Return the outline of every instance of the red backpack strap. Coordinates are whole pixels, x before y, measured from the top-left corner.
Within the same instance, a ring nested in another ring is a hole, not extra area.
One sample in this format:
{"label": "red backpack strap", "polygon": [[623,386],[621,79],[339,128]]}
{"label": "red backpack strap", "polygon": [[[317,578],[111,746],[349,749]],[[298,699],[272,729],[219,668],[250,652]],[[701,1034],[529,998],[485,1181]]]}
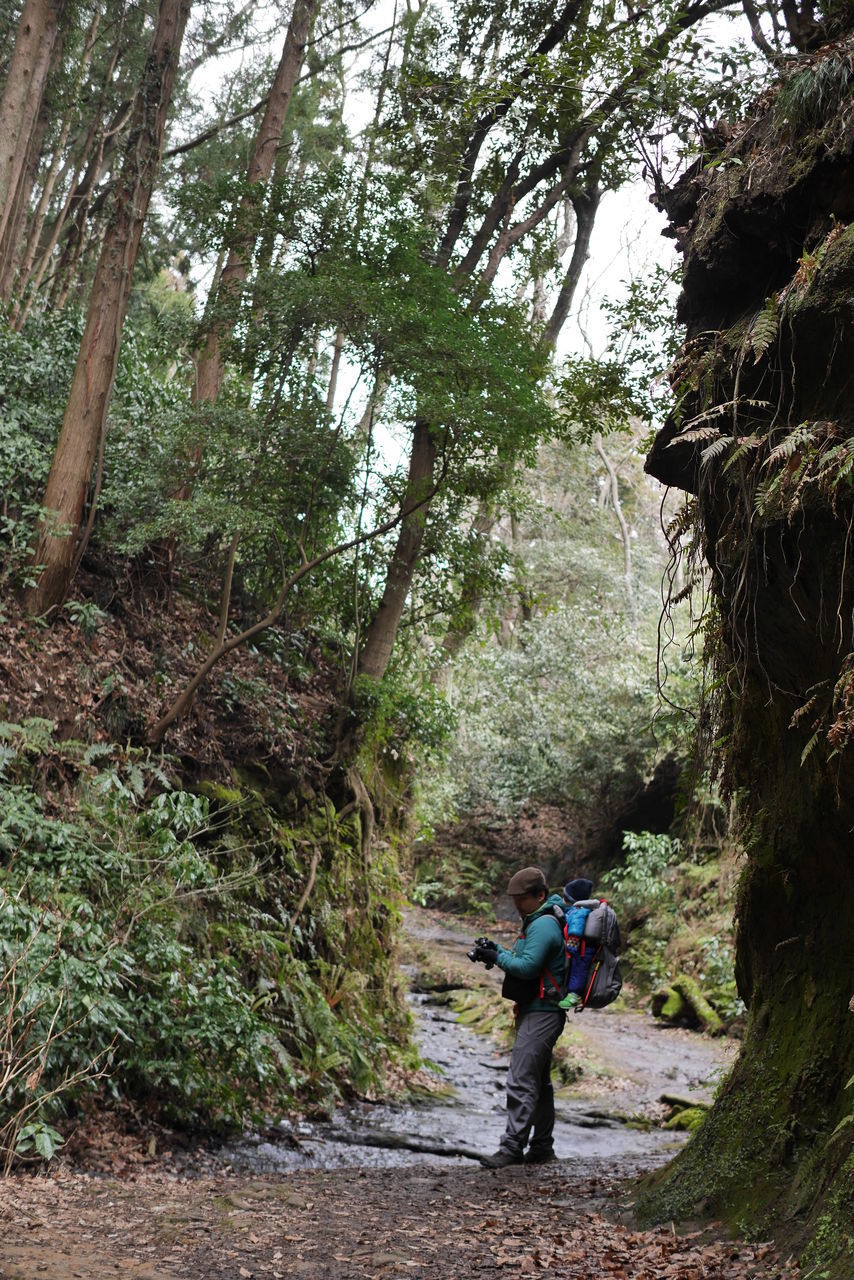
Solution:
{"label": "red backpack strap", "polygon": [[560,992],[561,989],[548,968],[546,968],[540,978],[540,999],[544,998],[544,978],[547,976],[556,992]]}

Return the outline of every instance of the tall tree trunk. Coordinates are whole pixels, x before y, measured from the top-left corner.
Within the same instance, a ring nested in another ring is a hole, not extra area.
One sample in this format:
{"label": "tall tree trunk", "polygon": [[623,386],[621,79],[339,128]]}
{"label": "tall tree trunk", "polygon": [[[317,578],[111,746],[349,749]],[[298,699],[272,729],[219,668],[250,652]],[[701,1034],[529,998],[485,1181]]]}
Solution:
{"label": "tall tree trunk", "polygon": [[[272,85],[247,172],[247,183],[256,188],[270,181],[288,110],[303,62],[306,45],[319,0],[296,0],[287,32],[279,65]],[[193,394],[194,402],[216,402],[223,375],[222,345],[230,335],[232,325],[222,319],[213,322],[199,356]],[[250,230],[232,247],[219,282],[219,295],[234,304],[249,273],[255,237]],[[255,192],[242,200],[241,216],[251,222],[257,199]]]}
{"label": "tall tree trunk", "polygon": [[44,518],[34,557],[39,580],[26,599],[30,610],[39,613],[62,602],[67,591],[86,494],[113,387],[123,327],[140,240],[161,155],[167,115],[176,76],[179,53],[192,0],[162,0],[140,90],[137,95],[122,169],[114,195],[114,212],[106,233],[94,279],[85,327],[59,439],[42,504]]}
{"label": "tall tree trunk", "polygon": [[53,306],[60,310],[73,285],[77,265],[84,253],[84,249],[95,237],[90,227],[90,214],[99,202],[103,203],[103,192],[96,196],[96,189],[111,167],[115,154],[120,151],[121,136],[125,128],[131,124],[135,108],[133,100],[122,104],[115,113],[108,127],[101,126],[95,153],[90,159],[82,180],[69,195],[58,227],[53,228],[51,244],[46,253],[36,286],[38,288],[44,271],[52,261],[52,249],[62,234],[65,238],[65,244],[54,267],[51,300]]}
{"label": "tall tree trunk", "polygon": [[624,556],[624,579],[626,599],[633,631],[637,632],[639,622],[636,597],[634,590],[631,545],[631,534],[623,512],[620,498],[618,477],[614,463],[605,450],[601,434],[597,432],[594,438],[594,446],[606,469],[612,505],[619,524]]}
{"label": "tall tree trunk", "polygon": [[601,192],[597,182],[583,192],[571,198],[576,220],[576,229],[572,255],[551,315],[543,331],[543,343],[554,349],[559,334],[567,318],[580,281],[584,266],[589,256],[590,242],[601,196]]}
{"label": "tall tree trunk", "polygon": [[37,124],[62,12],[67,0],[26,0],[20,21],[6,82],[0,102],[0,242],[13,213],[17,189],[29,151],[31,136]]}
{"label": "tall tree trunk", "polygon": [[[383,595],[376,613],[366,632],[359,661],[359,672],[380,680],[387,668],[420,553],[429,509],[426,503],[405,517],[400,524],[396,546],[389,563]],[[420,418],[415,421],[406,492],[401,505],[403,509],[409,509],[422,500],[431,488],[437,453],[436,445],[429,423]]]}
{"label": "tall tree trunk", "polygon": [[21,170],[10,215],[0,242],[0,302],[8,303],[12,294],[17,273],[25,249],[25,231],[30,202],[40,161],[41,150],[49,118],[48,106],[43,102],[36,125],[31,133],[26,161]]}
{"label": "tall tree trunk", "polygon": [[[32,275],[47,213],[62,166],[63,158],[75,115],[75,107],[72,103],[68,108],[59,137],[55,145],[53,157],[42,187],[38,202],[31,218],[25,246],[22,252],[16,291],[19,300],[13,312],[13,321],[17,324],[21,308],[20,299],[26,289]],[[86,39],[75,82],[77,91],[82,87],[91,58],[100,24],[101,13],[95,12]],[[9,297],[13,290],[10,284]]]}

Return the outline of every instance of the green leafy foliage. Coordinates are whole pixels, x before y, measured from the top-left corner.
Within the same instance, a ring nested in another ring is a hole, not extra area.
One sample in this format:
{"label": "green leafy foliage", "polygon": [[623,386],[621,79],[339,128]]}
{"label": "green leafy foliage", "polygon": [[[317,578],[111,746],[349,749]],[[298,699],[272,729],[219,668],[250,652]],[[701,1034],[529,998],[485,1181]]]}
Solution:
{"label": "green leafy foliage", "polygon": [[727,840],[701,831],[704,819],[714,811],[716,796],[698,792],[682,817],[685,839],[647,832],[625,832],[623,838],[624,860],[602,877],[600,886],[617,910],[624,932],[626,970],[634,986],[645,993],[652,993],[686,974],[726,1023],[736,1022],[746,1011],[737,991],[734,972],[733,912],[736,880],[735,855]]}
{"label": "green leafy foliage", "polygon": [[[0,850],[5,864],[0,937],[0,953],[7,970],[19,959],[15,979],[24,1007],[41,1010],[27,1025],[30,1040],[48,1047],[40,1083],[49,1117],[53,1092],[64,1076],[85,1075],[91,1063],[107,1063],[111,1079],[138,1094],[160,1095],[178,1119],[202,1115],[233,1122],[273,1073],[269,1029],[255,1016],[237,964],[225,954],[207,957],[193,938],[197,931],[207,932],[204,906],[225,911],[236,890],[233,880],[218,884],[215,869],[197,842],[204,828],[185,824],[192,797],[172,796],[171,811],[163,804],[137,815],[133,788],[111,772],[93,776],[90,794],[75,822],[50,817],[34,794],[21,785],[7,788],[0,825]],[[22,1100],[15,1089],[4,1097],[5,1107],[19,1106]]]}
{"label": "green leafy foliage", "polygon": [[[639,459],[629,442],[606,442],[619,463],[621,507],[631,550],[631,582],[626,581],[626,554],[619,523],[607,492],[608,474],[596,450],[578,445],[542,451],[539,469],[519,495],[516,521],[493,532],[493,539],[511,552],[501,588],[484,609],[482,618],[442,677],[459,725],[444,768],[433,768],[424,781],[422,817],[427,828],[451,814],[488,811],[511,812],[526,802],[572,800],[583,805],[598,805],[604,792],[641,780],[660,750],[673,748],[686,728],[663,716],[651,727],[659,705],[655,676],[660,583],[664,560],[657,505],[640,474]],[[675,655],[668,692],[674,702],[690,705],[691,687],[687,665]]]}
{"label": "green leafy foliage", "polygon": [[411,659],[397,662],[381,682],[364,675],[356,677],[353,689],[353,704],[357,715],[367,726],[367,742],[376,749],[400,752],[409,747],[437,751],[443,747],[452,733],[456,723],[453,709],[443,695]]}
{"label": "green leafy foliage", "polygon": [[[347,877],[335,861],[337,849],[347,862],[347,832],[338,830],[333,811],[288,830],[256,798],[223,805],[181,790],[150,790],[166,781],[156,767],[112,749],[108,761],[78,744],[53,744],[48,722],[23,726],[5,726],[6,741],[16,744],[2,760],[7,777],[0,814],[0,971],[8,1008],[6,1061],[30,1064],[0,1080],[0,1122],[7,1150],[40,1150],[82,1090],[106,1086],[115,1097],[143,1098],[176,1121],[232,1127],[263,1110],[279,1111],[297,1095],[328,1094],[340,1077],[366,1090],[375,1086],[382,1063],[405,1042],[406,1019],[391,993],[376,983],[382,964],[360,969],[359,939],[374,949],[377,943],[370,909],[351,924],[332,894],[337,876],[346,891]],[[63,817],[50,810],[26,780],[45,747],[79,771],[75,806]],[[297,858],[301,840],[326,847],[327,865],[318,870],[316,900],[298,919],[292,912],[304,878]],[[86,767],[87,754],[102,758]]]}
{"label": "green leafy foliage", "polygon": [[430,857],[418,860],[410,896],[413,902],[424,907],[434,907],[487,919],[494,918],[495,876],[490,874],[490,869],[461,851],[456,855],[444,856],[440,859]]}
{"label": "green leafy foliage", "polygon": [[624,914],[642,912],[665,899],[673,902],[673,887],[666,873],[678,863],[680,850],[679,841],[665,834],[625,832],[623,837],[624,863],[608,872],[601,883]]}

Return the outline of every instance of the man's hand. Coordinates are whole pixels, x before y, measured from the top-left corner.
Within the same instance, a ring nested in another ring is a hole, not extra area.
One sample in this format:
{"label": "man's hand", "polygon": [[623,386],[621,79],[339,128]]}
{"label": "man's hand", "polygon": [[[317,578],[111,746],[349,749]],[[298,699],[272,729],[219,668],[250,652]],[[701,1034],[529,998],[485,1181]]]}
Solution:
{"label": "man's hand", "polygon": [[493,968],[497,962],[498,954],[498,945],[492,941],[488,939],[483,943],[477,944],[474,949],[476,960],[485,964],[487,970]]}

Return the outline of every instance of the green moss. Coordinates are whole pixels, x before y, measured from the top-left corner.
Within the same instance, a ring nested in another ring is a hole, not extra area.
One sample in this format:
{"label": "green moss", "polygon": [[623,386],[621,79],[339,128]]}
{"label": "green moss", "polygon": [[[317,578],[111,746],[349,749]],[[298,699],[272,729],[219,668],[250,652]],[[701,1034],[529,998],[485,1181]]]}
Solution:
{"label": "green moss", "polygon": [[673,982],[673,987],[683,999],[706,1033],[717,1035],[723,1031],[723,1022],[703,994],[698,984],[691,976],[681,975]]}
{"label": "green moss", "polygon": [[844,1163],[835,1182],[835,1190],[825,1203],[822,1211],[812,1226],[811,1237],[802,1259],[802,1266],[806,1274],[815,1276],[817,1280],[849,1280],[854,1271],[854,1152]]}
{"label": "green moss", "polygon": [[459,1022],[480,1034],[491,1037],[503,1048],[508,1048],[512,1044],[513,1034],[512,1006],[507,1001],[502,999],[496,988],[491,986],[462,991],[455,991],[450,994],[449,1004],[457,1015]]}
{"label": "green moss", "polygon": [[656,1000],[653,1007],[656,1016],[666,1020],[672,1021],[684,1016],[687,1010],[686,1003],[681,994],[673,986],[660,993],[663,997],[659,1008],[655,1008]]}
{"label": "green moss", "polygon": [[697,1130],[705,1121],[708,1113],[706,1108],[698,1107],[689,1107],[679,1111],[666,1122],[663,1127],[668,1130],[679,1130],[693,1132]]}
{"label": "green moss", "polygon": [[232,806],[239,805],[244,797],[244,793],[240,790],[233,788],[229,788],[220,783],[212,781],[202,781],[198,787],[198,791],[221,806]]}
{"label": "green moss", "polygon": [[786,296],[783,312],[790,320],[802,312],[818,310],[829,315],[840,313],[846,320],[850,312],[850,298],[854,269],[854,226],[834,225],[823,242],[810,252],[805,252],[800,261],[795,276]]}

